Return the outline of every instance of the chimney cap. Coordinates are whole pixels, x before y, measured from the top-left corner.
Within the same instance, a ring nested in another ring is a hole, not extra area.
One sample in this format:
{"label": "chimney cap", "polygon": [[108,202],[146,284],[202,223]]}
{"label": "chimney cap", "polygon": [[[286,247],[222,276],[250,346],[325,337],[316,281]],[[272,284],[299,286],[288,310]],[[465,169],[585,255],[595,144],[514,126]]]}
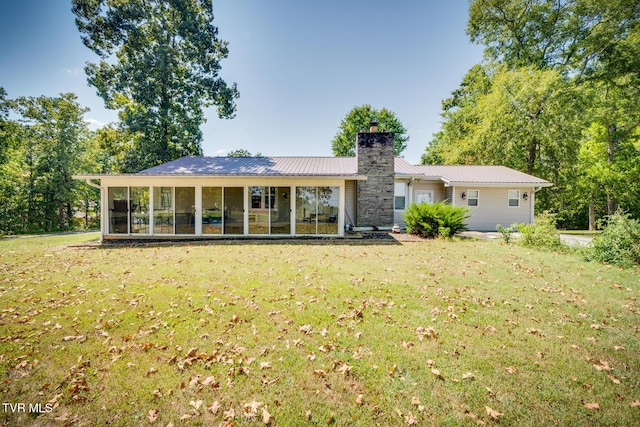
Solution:
{"label": "chimney cap", "polygon": [[373,133],[378,131],[378,121],[374,119],[370,121],[370,132]]}

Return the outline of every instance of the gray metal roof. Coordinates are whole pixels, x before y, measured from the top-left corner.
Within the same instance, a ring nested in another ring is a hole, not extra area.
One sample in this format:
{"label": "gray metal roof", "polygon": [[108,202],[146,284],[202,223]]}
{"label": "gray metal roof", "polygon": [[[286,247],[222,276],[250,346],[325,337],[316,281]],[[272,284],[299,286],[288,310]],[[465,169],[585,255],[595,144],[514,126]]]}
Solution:
{"label": "gray metal roof", "polygon": [[[357,173],[357,161],[355,157],[216,157],[188,156],[127,176],[179,176],[183,177],[200,176],[245,176],[324,177],[342,177],[356,179],[367,179]],[[455,166],[413,165],[402,158],[395,158],[394,167],[396,177],[409,177],[426,180],[441,180],[447,185],[462,185],[505,186],[515,184],[523,184],[546,187],[553,185],[545,180],[502,166],[483,166],[461,165]],[[78,179],[98,179],[112,175],[96,174],[98,175],[73,175]]]}
{"label": "gray metal roof", "polygon": [[210,157],[188,156],[154,167],[141,171],[136,175],[167,175],[200,176],[210,175],[221,176],[357,176],[357,167],[355,158],[351,157]]}
{"label": "gray metal roof", "polygon": [[420,165],[415,167],[423,174],[427,176],[438,177],[448,185],[474,184],[530,184],[538,186],[552,186],[550,182],[540,178],[502,166],[457,165],[448,166],[432,165]]}

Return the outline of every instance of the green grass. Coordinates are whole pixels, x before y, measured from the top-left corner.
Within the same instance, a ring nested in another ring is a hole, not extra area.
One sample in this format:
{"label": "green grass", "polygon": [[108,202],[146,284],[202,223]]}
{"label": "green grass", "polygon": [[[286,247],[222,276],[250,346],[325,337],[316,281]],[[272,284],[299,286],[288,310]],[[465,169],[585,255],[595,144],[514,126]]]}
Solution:
{"label": "green grass", "polygon": [[[88,248],[67,246],[97,239],[96,233],[0,240],[0,393],[6,403],[50,403],[51,411],[39,415],[2,410],[0,422],[9,425],[226,425],[261,425],[265,408],[271,425],[475,425],[479,423],[526,426],[557,425],[638,425],[640,415],[639,269],[623,269],[588,263],[571,254],[541,252],[491,241],[429,241],[387,245],[352,243],[255,244],[241,243]],[[485,407],[503,414],[492,420]],[[596,402],[600,409],[586,408]]]}

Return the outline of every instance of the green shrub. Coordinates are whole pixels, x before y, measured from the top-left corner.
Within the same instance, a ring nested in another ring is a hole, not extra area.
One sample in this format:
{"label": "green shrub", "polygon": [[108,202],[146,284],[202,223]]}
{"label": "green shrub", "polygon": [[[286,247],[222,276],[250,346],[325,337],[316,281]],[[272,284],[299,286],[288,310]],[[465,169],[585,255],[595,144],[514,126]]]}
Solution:
{"label": "green shrub", "polygon": [[608,216],[604,224],[599,224],[605,227],[601,234],[597,235],[593,240],[591,246],[585,250],[585,257],[590,260],[602,262],[626,267],[636,264],[640,264],[640,222],[631,218],[628,214],[618,211],[615,214]]}
{"label": "green shrub", "polygon": [[452,237],[457,233],[467,229],[466,222],[468,215],[468,209],[465,207],[455,207],[443,202],[433,204],[423,203],[409,205],[405,217],[406,226],[409,233],[415,234],[423,237],[434,238],[439,236],[444,237]]}
{"label": "green shrub", "polygon": [[548,249],[560,249],[563,245],[556,227],[555,215],[548,212],[544,212],[536,218],[534,224],[519,224],[517,228],[521,236],[519,243],[526,246]]}
{"label": "green shrub", "polygon": [[500,224],[497,224],[496,229],[501,235],[503,240],[507,244],[511,242],[512,237],[513,233],[517,231],[518,229],[518,224],[515,223],[508,227],[504,227]]}

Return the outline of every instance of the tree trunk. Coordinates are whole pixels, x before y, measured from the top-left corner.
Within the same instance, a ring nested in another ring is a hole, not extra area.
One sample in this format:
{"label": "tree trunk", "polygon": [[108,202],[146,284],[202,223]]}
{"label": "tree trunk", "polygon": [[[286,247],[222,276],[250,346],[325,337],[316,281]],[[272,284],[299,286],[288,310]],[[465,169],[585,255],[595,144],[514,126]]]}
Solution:
{"label": "tree trunk", "polygon": [[593,198],[593,196],[591,196],[589,202],[589,227],[588,227],[590,231],[595,231],[596,229],[596,223],[595,204]]}

